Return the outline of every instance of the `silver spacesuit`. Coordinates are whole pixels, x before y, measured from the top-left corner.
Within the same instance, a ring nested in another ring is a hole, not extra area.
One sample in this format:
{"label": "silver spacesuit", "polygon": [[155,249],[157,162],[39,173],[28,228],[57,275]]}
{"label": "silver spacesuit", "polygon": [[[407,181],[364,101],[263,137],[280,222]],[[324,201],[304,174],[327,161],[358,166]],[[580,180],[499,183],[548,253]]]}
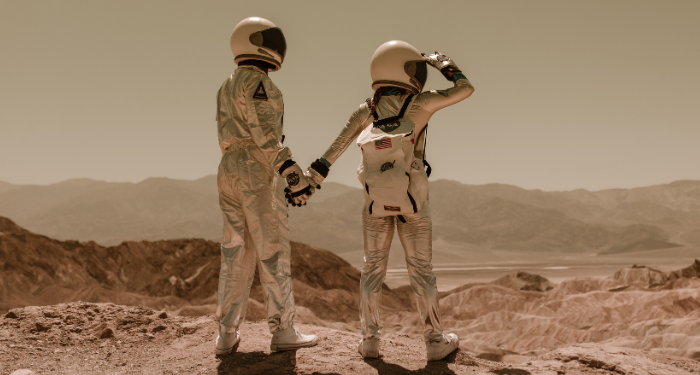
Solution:
{"label": "silver spacesuit", "polygon": [[[223,83],[217,95],[217,121],[219,145],[223,154],[218,169],[219,201],[224,223],[221,265],[216,316],[220,324],[217,342],[217,354],[226,354],[239,339],[237,330],[244,318],[250,290],[257,266],[266,301],[267,320],[271,332],[292,331],[295,312],[290,265],[290,242],[288,232],[286,186],[289,194],[311,189],[299,166],[293,161],[291,151],[283,145],[283,119],[284,109],[282,93],[268,77],[266,67],[278,70],[284,55],[284,48],[271,49],[262,57],[241,53],[239,38],[245,47],[255,52],[273,37],[277,37],[275,47],[284,43],[283,35],[271,22],[260,18],[247,18],[234,29],[231,45],[240,67]],[[261,33],[260,39],[254,49],[246,44]],[[295,337],[283,342],[294,341],[299,345],[298,335],[290,334]],[[278,348],[273,335],[273,351],[287,348]],[[277,60],[268,59],[274,52]],[[269,36],[270,29],[277,34]]]}
{"label": "silver spacesuit", "polygon": [[[396,225],[405,256],[411,285],[415,293],[420,317],[424,325],[424,338],[427,343],[441,340],[444,335],[441,326],[435,275],[432,271],[432,225],[428,198],[418,212],[393,216],[375,216],[371,212],[372,199],[367,191],[365,195],[365,206],[362,214],[364,234],[365,260],[360,283],[360,314],[362,335],[365,341],[380,337],[379,316],[382,285],[385,278],[390,247]],[[425,129],[431,116],[438,110],[463,100],[470,96],[474,89],[468,80],[447,57],[436,52],[436,54],[422,57],[431,65],[439,69],[444,65],[450,64],[451,71],[441,70],[446,77],[454,82],[454,86],[445,90],[420,92],[425,81],[425,76],[418,80],[410,79],[422,74],[412,67],[413,77],[403,77],[390,64],[380,62],[393,77],[374,77],[374,89],[385,88],[375,94],[375,98],[361,104],[352,115],[339,135],[326,152],[305,173],[314,185],[319,185],[327,175],[329,168],[366,127],[372,126],[374,118],[371,110],[373,106],[379,118],[388,118],[397,115],[410,93],[416,93],[404,116],[415,122],[414,134],[418,135],[415,140],[414,155],[418,166],[422,169]],[[421,59],[420,53],[415,58],[413,47],[404,42],[388,42],[377,50],[402,47],[411,53],[398,51],[398,60],[390,63],[402,68],[407,61]],[[363,350],[361,341],[360,352],[367,357],[377,357],[377,349]],[[424,173],[425,183],[427,189],[427,177]]]}

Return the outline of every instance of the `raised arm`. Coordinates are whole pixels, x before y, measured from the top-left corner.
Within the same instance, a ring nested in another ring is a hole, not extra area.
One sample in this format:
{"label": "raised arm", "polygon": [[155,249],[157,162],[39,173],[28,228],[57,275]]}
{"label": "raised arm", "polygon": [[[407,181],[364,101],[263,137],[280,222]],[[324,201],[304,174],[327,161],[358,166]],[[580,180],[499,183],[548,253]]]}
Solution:
{"label": "raised arm", "polygon": [[454,83],[454,86],[446,90],[436,90],[425,92],[420,94],[424,109],[431,113],[448,106],[454,104],[467,98],[474,92],[474,88],[464,74],[448,56],[443,55],[436,51],[434,54],[427,55],[422,54],[426,62],[441,72],[445,78]]}
{"label": "raised arm", "polygon": [[311,165],[304,173],[310,183],[320,190],[320,186],[328,174],[331,166],[357,137],[368,124],[372,122],[367,103],[365,102],[358,107],[353,113],[338,136],[321,158],[314,161]]}

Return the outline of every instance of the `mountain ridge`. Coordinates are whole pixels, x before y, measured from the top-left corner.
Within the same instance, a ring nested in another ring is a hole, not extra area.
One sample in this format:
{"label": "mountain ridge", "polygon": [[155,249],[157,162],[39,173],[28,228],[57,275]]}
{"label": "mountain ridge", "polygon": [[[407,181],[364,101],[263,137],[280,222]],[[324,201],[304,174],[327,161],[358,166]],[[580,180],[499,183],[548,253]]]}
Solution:
{"label": "mountain ridge", "polygon": [[[682,254],[689,260],[700,252],[700,185],[700,181],[681,180],[666,184],[630,189],[609,189],[591,192],[583,189],[549,192],[525,189],[505,184],[470,185],[450,180],[430,181],[430,201],[434,230],[434,254],[437,259],[457,259],[465,263],[473,259],[502,259],[501,252],[523,256],[534,251],[552,257],[593,254],[618,257],[657,253],[661,250]],[[49,186],[19,185],[0,193],[0,214],[38,233],[64,240],[95,241],[103,245],[116,245],[125,240],[157,240],[177,238],[203,238],[217,242],[221,236],[221,220],[215,176],[210,175],[196,180],[176,180],[165,178],[150,178],[137,183],[114,183],[85,179],[70,180]],[[361,214],[364,193],[361,189],[329,182],[302,208],[290,208],[290,236],[320,248],[325,248],[354,262],[359,268],[363,250]],[[391,264],[402,264],[400,244],[394,240]]]}

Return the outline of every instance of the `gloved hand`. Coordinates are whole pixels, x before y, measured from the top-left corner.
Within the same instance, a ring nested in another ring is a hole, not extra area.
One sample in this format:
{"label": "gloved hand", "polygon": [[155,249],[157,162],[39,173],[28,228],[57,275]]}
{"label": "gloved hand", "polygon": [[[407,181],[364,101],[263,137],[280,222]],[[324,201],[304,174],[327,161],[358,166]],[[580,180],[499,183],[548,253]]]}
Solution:
{"label": "gloved hand", "polygon": [[305,205],[307,201],[315,191],[315,190],[304,175],[300,167],[292,160],[286,160],[278,171],[280,175],[285,178],[288,186],[285,189],[285,196],[290,204],[297,206]]}
{"label": "gloved hand", "polygon": [[444,55],[437,51],[434,52],[436,53],[428,55],[421,53],[425,61],[432,66],[440,71],[448,80],[453,81],[453,75],[458,73],[462,73],[460,69],[456,65],[448,56]]}
{"label": "gloved hand", "polygon": [[306,203],[311,196],[315,193],[315,188],[307,183],[303,188],[296,190],[289,187],[285,188],[285,196],[291,205],[301,207],[302,205],[306,205]]}
{"label": "gloved hand", "polygon": [[321,157],[312,163],[306,170],[303,174],[308,180],[310,184],[314,185],[317,189],[321,189],[321,185],[327,176],[331,165],[325,158]]}

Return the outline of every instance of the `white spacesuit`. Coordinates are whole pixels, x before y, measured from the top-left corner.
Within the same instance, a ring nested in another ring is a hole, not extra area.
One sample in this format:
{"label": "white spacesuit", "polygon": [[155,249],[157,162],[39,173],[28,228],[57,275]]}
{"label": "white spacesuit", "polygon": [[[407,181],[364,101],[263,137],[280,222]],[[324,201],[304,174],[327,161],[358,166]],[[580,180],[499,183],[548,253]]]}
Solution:
{"label": "white spacesuit", "polygon": [[[363,159],[358,170],[359,179],[365,189],[365,206],[362,214],[364,232],[365,260],[360,283],[360,312],[362,339],[358,348],[363,357],[377,357],[379,350],[379,314],[382,286],[386,273],[389,252],[395,225],[403,247],[411,285],[415,293],[420,317],[424,325],[424,338],[429,361],[442,359],[459,346],[457,335],[443,333],[440,322],[436,279],[432,271],[432,225],[427,194],[427,176],[425,172],[424,145],[425,130],[429,119],[438,110],[468,98],[474,90],[469,81],[449,58],[437,52],[428,56],[421,54],[410,44],[400,41],[390,41],[380,46],[373,55],[370,68],[375,96],[359,106],[328,150],[304,172],[314,186],[319,186],[327,175],[330,167],[355,139],[362,133],[359,144],[366,135],[362,132],[367,128],[377,135],[385,131],[389,136],[400,123],[394,122],[395,127],[380,124],[382,119],[392,118],[388,125],[400,118],[407,119],[415,124],[412,132],[396,138],[408,140],[409,150],[414,151],[398,176],[406,175],[411,182],[407,190],[414,210],[404,214],[404,208],[387,206],[378,209],[375,200],[382,194],[372,194],[372,187],[365,183],[368,165],[363,148]],[[455,85],[445,90],[421,92],[427,78],[427,63],[436,68]],[[396,146],[387,141],[378,140],[370,145],[375,153],[393,147],[404,147],[407,141],[402,141]],[[374,166],[380,174],[393,168],[396,163],[390,161],[380,166]],[[423,187],[426,194],[410,194],[414,185],[417,192]],[[391,215],[393,210],[402,213]]]}
{"label": "white spacesuit", "polygon": [[251,17],[242,21],[235,27],[231,37],[231,48],[239,67],[222,85],[217,96],[217,118],[219,144],[223,154],[218,171],[219,202],[223,214],[224,224],[216,317],[219,322],[219,335],[216,342],[216,354],[229,354],[240,339],[238,329],[244,318],[250,290],[257,266],[266,301],[267,319],[272,336],[271,350],[283,350],[315,345],[317,336],[300,334],[293,328],[294,304],[290,266],[290,246],[287,217],[287,200],[300,206],[314,191],[293,159],[290,150],[283,145],[283,116],[284,110],[282,94],[268,76],[268,72],[280,69],[287,48],[283,32],[271,22],[263,18]]}

